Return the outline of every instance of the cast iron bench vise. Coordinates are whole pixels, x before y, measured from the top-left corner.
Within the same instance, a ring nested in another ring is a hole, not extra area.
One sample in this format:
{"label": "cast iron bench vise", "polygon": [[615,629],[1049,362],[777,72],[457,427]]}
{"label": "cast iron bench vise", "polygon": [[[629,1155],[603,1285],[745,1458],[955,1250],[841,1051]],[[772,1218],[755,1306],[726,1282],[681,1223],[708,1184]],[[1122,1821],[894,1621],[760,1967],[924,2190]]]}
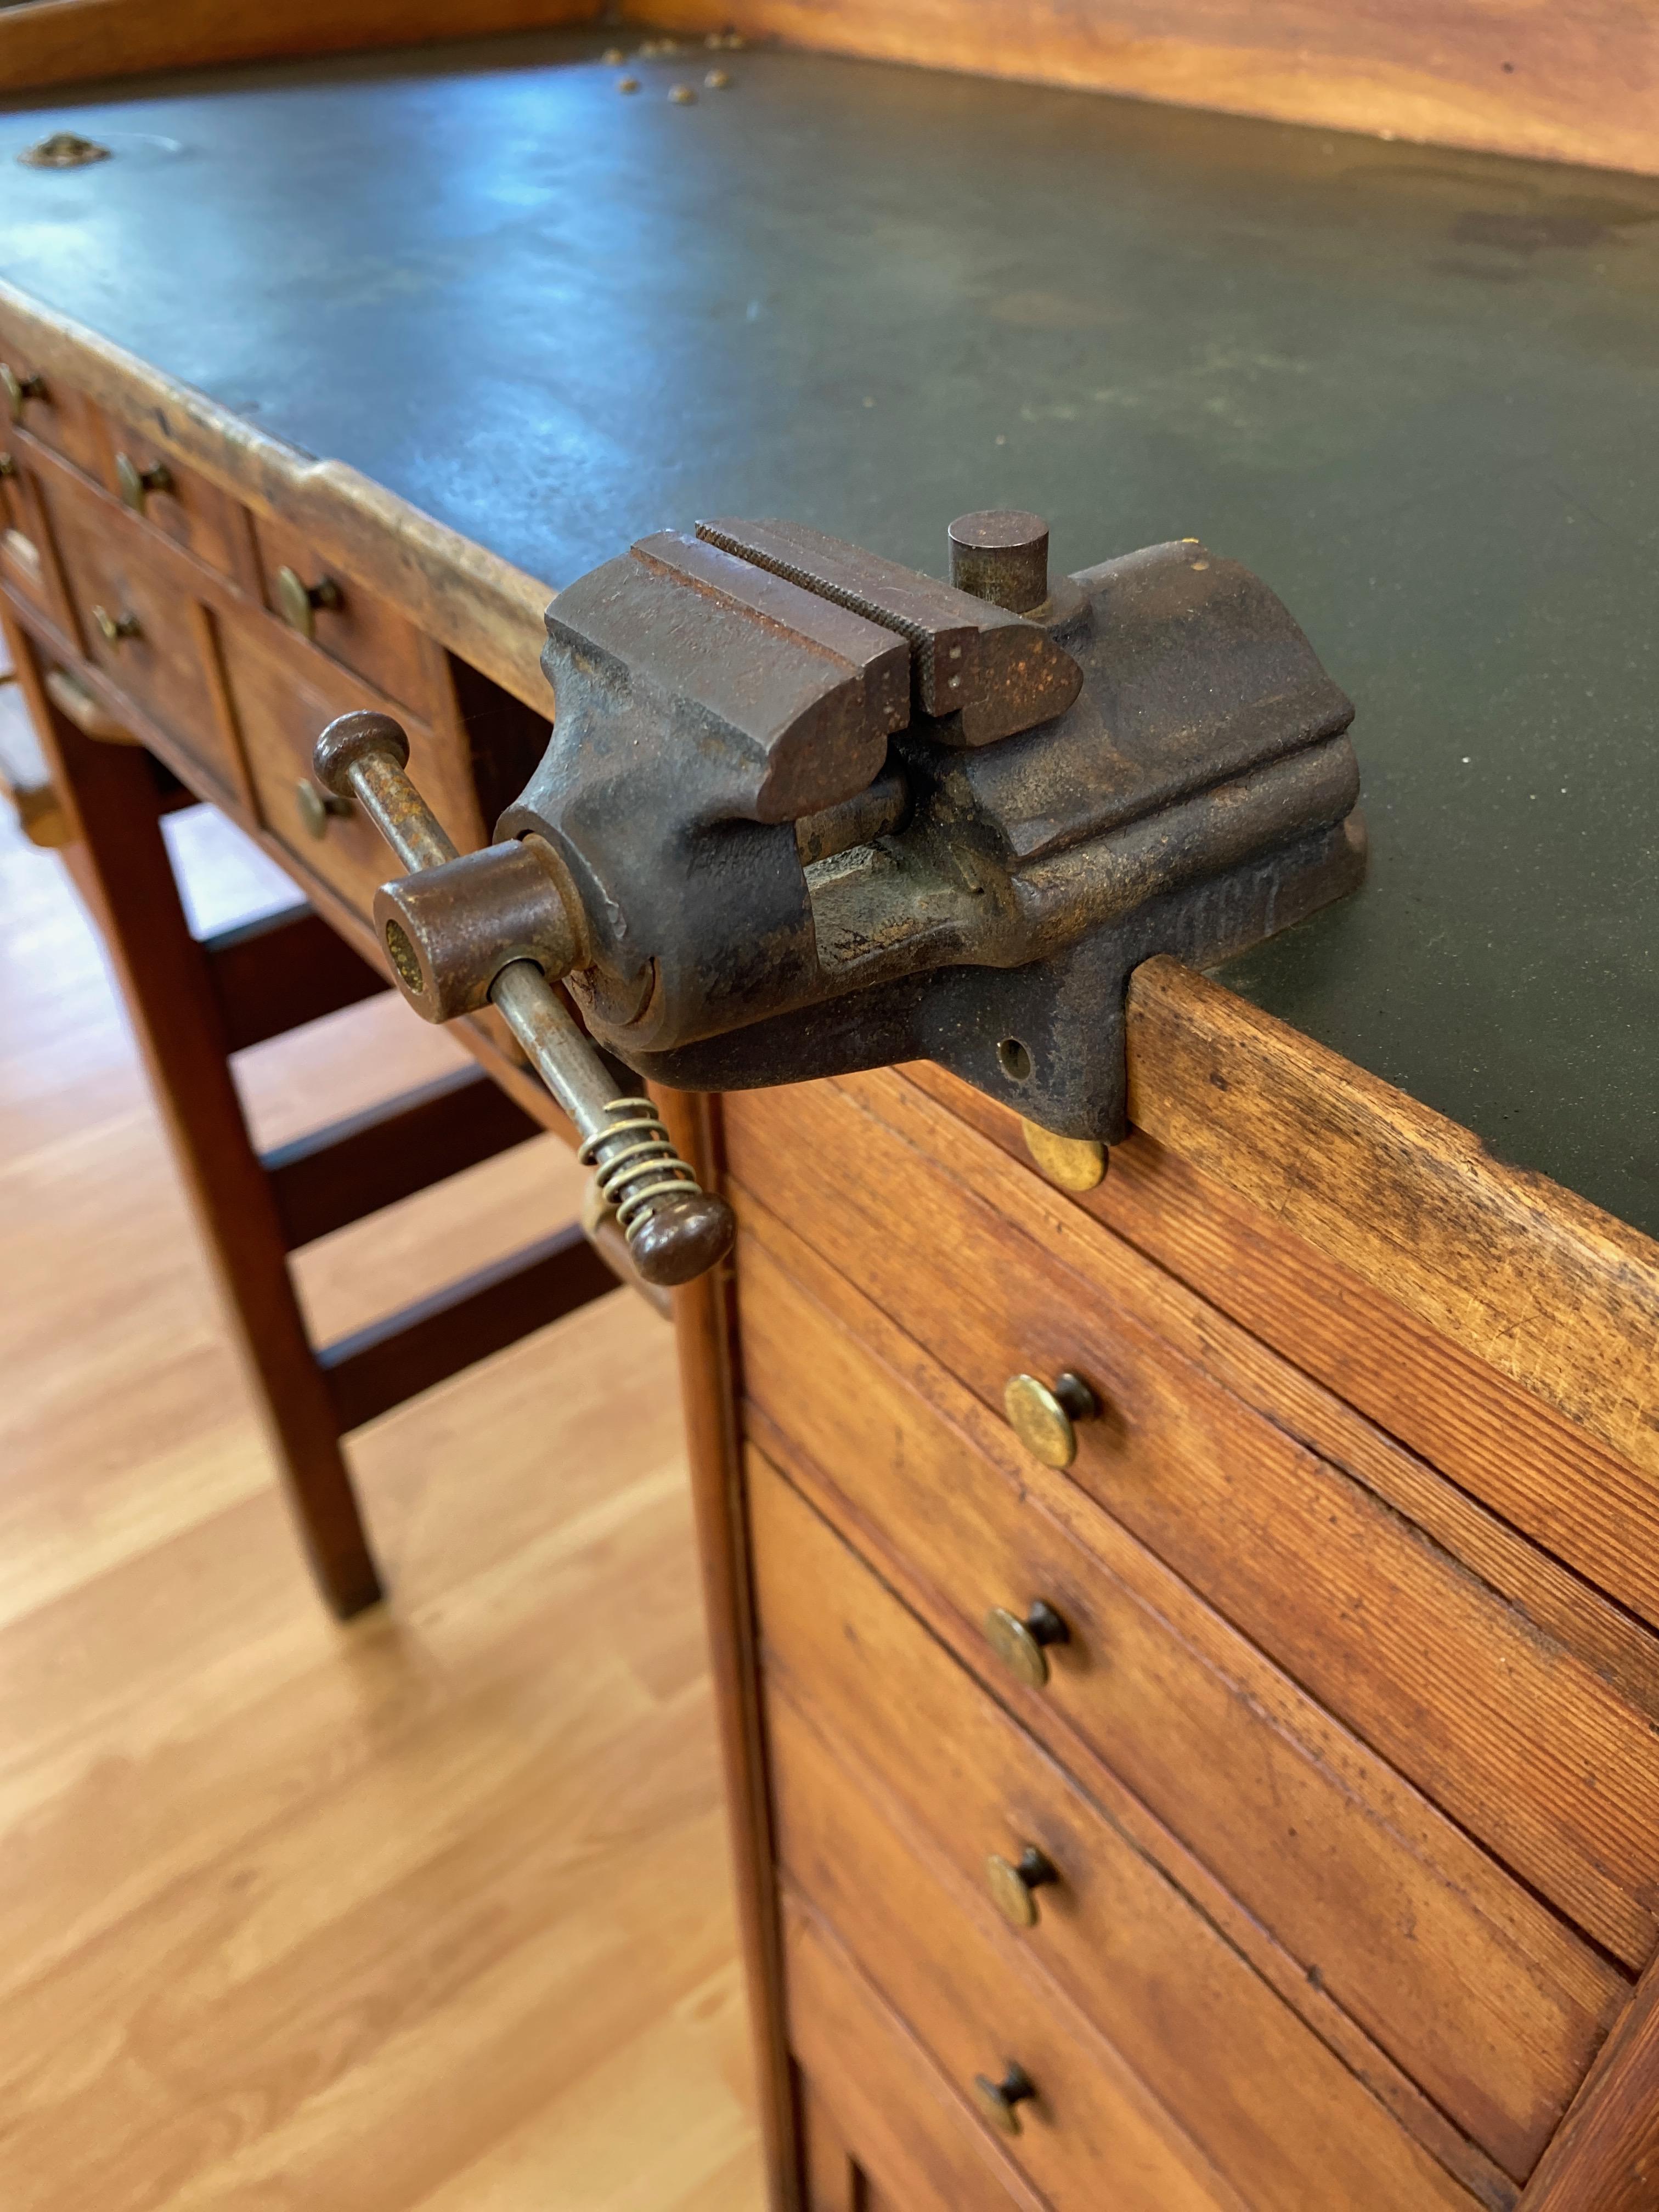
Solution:
{"label": "cast iron bench vise", "polygon": [[[568,1112],[647,1279],[680,1282],[713,1263],[731,1240],[731,1216],[676,1155],[655,1114],[607,1061],[672,1087],[712,1091],[778,1085],[921,1058],[936,1060],[1053,1135],[1109,1146],[1126,1133],[1125,989],[1133,968],[1157,952],[1209,967],[1355,887],[1364,868],[1351,708],[1276,595],[1247,569],[1183,538],[1049,581],[1047,525],[1029,514],[991,511],[951,525],[950,586],[799,524],[721,520],[653,536],[574,581],[549,608],[544,665],[556,704],[548,750],[488,849],[459,857],[407,777],[404,733],[386,715],[355,714],[331,723],[315,749],[319,780],[366,806],[410,872],[380,889],[374,915],[404,995],[434,1022],[495,1002]],[[588,1034],[553,985],[562,979]]]}

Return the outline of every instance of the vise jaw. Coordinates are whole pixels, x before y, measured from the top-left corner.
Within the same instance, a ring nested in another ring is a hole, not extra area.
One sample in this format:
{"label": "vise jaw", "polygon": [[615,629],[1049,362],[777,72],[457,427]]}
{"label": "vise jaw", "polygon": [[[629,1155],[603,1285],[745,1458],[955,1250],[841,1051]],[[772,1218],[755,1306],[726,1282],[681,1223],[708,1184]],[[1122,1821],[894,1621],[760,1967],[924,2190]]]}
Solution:
{"label": "vise jaw", "polygon": [[952,525],[951,586],[795,524],[723,520],[655,535],[575,581],[549,608],[544,665],[556,704],[548,750],[488,852],[430,873],[386,885],[376,910],[410,998],[436,1018],[480,1003],[502,963],[527,957],[562,979],[599,1045],[646,1079],[711,1091],[781,1084],[912,1059],[934,1059],[1055,1135],[1112,1143],[1125,1134],[1124,994],[1132,969],[1158,951],[1207,967],[1354,888],[1364,868],[1349,704],[1267,586],[1191,538],[1152,547],[1049,583],[1046,527],[1034,516],[989,513]]}

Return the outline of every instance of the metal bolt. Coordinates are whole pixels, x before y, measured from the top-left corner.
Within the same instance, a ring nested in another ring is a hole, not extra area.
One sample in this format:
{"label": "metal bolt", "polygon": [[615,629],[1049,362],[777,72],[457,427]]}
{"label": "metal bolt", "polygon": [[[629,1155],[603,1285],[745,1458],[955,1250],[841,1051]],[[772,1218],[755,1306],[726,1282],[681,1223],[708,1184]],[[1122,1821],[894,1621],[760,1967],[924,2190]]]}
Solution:
{"label": "metal bolt", "polygon": [[1048,559],[1049,533],[1048,523],[1036,514],[1018,511],[991,510],[961,515],[950,526],[951,580],[955,587],[1016,613],[1028,613],[1048,598]]}
{"label": "metal bolt", "polygon": [[681,105],[694,104],[696,97],[695,90],[690,86],[684,84],[677,84],[670,90],[669,98],[672,102]]}
{"label": "metal bolt", "polygon": [[722,70],[713,70],[705,74],[704,83],[709,89],[722,89],[729,88],[732,81],[728,73]]}
{"label": "metal bolt", "polygon": [[626,94],[636,93],[640,88],[639,79],[632,76],[625,76],[618,81],[617,88],[620,93]]}

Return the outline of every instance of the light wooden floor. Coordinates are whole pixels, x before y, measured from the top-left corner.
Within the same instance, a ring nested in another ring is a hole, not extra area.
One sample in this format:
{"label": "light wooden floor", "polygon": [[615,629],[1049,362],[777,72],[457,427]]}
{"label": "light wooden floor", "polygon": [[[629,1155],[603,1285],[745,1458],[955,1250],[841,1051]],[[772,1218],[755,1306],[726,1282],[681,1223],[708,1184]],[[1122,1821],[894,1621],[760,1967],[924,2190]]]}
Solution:
{"label": "light wooden floor", "polygon": [[[56,861],[0,832],[0,2206],[14,2212],[752,2212],[760,2203],[705,1661],[696,1595],[668,1330],[621,1291],[362,1431],[351,1449],[393,1601],[345,1631],[324,1617],[302,1570],[96,945]],[[575,1171],[549,1139],[307,1255],[305,1293],[325,1331],[357,1322],[570,1215]],[[454,1048],[387,999],[248,1055],[247,1089],[261,1138],[270,1141],[402,1087]],[[257,902],[259,871],[198,848],[209,908]]]}

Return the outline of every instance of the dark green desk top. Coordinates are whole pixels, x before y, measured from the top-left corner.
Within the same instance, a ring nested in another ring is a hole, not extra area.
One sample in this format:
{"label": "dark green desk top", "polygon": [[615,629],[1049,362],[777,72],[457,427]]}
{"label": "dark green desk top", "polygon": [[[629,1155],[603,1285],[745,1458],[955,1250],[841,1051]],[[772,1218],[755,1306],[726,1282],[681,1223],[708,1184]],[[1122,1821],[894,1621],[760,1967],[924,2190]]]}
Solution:
{"label": "dark green desk top", "polygon": [[[1063,567],[1188,532],[1244,560],[1275,585],[1353,699],[1375,857],[1362,894],[1227,970],[1234,987],[1484,1137],[1492,1147],[1659,1236],[1659,181],[1528,165],[881,65],[779,53],[730,56],[732,88],[672,106],[665,92],[705,58],[637,64],[645,88],[627,98],[586,33],[149,85],[0,111],[0,275],[313,453],[339,458],[529,572],[561,583],[648,530],[710,512],[790,514],[938,571],[951,515],[995,503],[1045,511]],[[46,130],[73,122],[117,155],[79,172],[35,172],[9,157]]]}

